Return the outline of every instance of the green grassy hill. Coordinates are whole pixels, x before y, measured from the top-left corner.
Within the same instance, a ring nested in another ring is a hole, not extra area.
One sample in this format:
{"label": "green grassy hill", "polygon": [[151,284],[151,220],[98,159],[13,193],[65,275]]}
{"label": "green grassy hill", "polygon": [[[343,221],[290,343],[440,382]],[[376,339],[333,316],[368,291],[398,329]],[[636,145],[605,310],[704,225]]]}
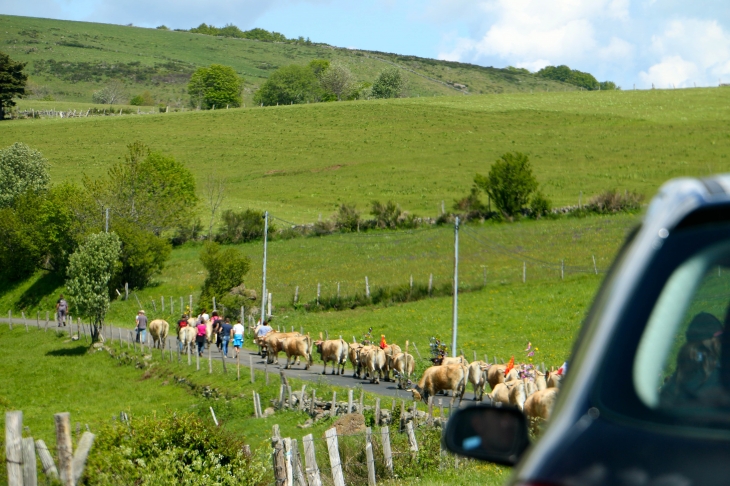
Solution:
{"label": "green grassy hill", "polygon": [[190,168],[199,183],[199,195],[203,196],[203,182],[213,172],[228,178],[228,196],[223,207],[267,209],[284,219],[298,223],[327,218],[341,202],[357,203],[362,211],[375,199],[397,201],[404,209],[425,216],[436,216],[443,200],[448,205],[468,192],[476,173],[487,173],[492,162],[508,150],[528,153],[541,188],[556,206],[577,204],[581,193],[584,199],[609,189],[634,190],[649,196],[670,177],[704,175],[728,170],[730,135],[728,131],[730,90],[718,88],[663,91],[585,92],[464,96],[393,100],[380,100],[136,116],[27,120],[4,123],[0,136],[0,147],[20,140],[42,151],[51,162],[53,180],[80,180],[83,174],[98,177],[126,151],[126,144],[139,139],[162,153],[170,154]]}
{"label": "green grassy hill", "polygon": [[439,96],[457,93],[452,83],[464,84],[471,93],[498,93],[519,91],[574,90],[574,86],[515,71],[391,54],[338,48],[322,44],[293,44],[264,42],[127,26],[9,16],[0,16],[0,46],[14,59],[29,63],[27,69],[38,98],[48,95],[57,100],[90,102],[92,93],[114,76],[128,84],[128,98],[148,89],[159,103],[179,108],[187,105],[186,85],[190,75],[197,67],[218,63],[231,66],[246,79],[244,101],[251,106],[253,93],[274,69],[293,63],[303,64],[315,58],[344,61],[358,80],[372,82],[382,70],[395,64],[402,68],[408,80],[410,96]]}

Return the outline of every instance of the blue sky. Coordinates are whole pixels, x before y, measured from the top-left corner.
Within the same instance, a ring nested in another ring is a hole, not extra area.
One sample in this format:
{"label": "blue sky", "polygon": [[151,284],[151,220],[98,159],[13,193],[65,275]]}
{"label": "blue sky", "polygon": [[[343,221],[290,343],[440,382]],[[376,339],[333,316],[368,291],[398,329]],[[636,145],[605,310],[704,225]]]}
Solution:
{"label": "blue sky", "polygon": [[546,65],[564,64],[593,74],[600,80],[613,80],[625,89],[657,87],[661,88],[717,85],[721,81],[730,83],[730,0],[480,0],[372,0],[366,3],[347,0],[133,0],[35,0],[31,2],[0,0],[0,13],[155,27],[163,23],[172,28],[190,28],[203,22],[219,26],[232,23],[244,29],[259,27],[280,32],[290,37],[302,36],[333,45],[416,55],[500,67],[512,65],[535,71]]}

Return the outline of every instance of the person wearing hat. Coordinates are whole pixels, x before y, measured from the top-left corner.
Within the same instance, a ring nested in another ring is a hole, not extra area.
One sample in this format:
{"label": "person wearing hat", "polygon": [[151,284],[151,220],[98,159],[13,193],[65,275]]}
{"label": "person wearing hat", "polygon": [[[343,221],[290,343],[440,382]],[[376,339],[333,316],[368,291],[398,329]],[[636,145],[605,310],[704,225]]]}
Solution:
{"label": "person wearing hat", "polygon": [[136,325],[135,329],[136,333],[136,341],[145,344],[146,342],[146,338],[147,318],[144,310],[139,310],[138,314],[136,318]]}

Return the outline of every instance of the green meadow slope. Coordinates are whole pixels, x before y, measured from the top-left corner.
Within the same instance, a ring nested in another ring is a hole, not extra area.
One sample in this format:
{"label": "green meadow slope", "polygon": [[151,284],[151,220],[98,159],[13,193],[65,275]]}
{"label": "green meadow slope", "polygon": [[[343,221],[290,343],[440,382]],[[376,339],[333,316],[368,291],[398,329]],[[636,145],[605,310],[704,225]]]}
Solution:
{"label": "green meadow slope", "polygon": [[266,209],[286,220],[301,223],[328,217],[339,203],[351,202],[366,210],[372,200],[394,200],[406,210],[425,216],[436,216],[443,200],[448,205],[468,192],[475,173],[487,173],[492,162],[507,150],[527,152],[544,193],[558,206],[575,204],[607,189],[634,190],[650,197],[666,179],[682,176],[699,176],[728,170],[730,107],[730,89],[717,88],[663,91],[585,92],[467,96],[334,103],[136,116],[27,120],[4,123],[0,136],[2,147],[20,140],[42,151],[51,162],[53,181],[80,180],[84,174],[98,178],[124,154],[126,144],[139,139],[158,151],[170,154],[190,168],[198,180],[201,198],[204,180],[214,173],[228,178],[228,195],[223,207]]}
{"label": "green meadow slope", "polygon": [[410,96],[438,96],[458,93],[452,83],[467,85],[470,93],[498,93],[519,91],[574,90],[574,86],[543,79],[521,72],[400,55],[338,48],[323,44],[297,44],[264,42],[118,25],[68,21],[0,15],[0,45],[13,59],[28,62],[28,71],[40,97],[50,95],[57,100],[90,102],[92,93],[114,76],[127,82],[128,98],[148,89],[159,103],[179,108],[186,105],[186,83],[195,68],[216,63],[232,66],[246,80],[244,99],[250,106],[254,90],[278,67],[296,63],[303,64],[317,58],[342,61],[348,65],[358,81],[372,82],[383,69],[398,65],[408,80]]}

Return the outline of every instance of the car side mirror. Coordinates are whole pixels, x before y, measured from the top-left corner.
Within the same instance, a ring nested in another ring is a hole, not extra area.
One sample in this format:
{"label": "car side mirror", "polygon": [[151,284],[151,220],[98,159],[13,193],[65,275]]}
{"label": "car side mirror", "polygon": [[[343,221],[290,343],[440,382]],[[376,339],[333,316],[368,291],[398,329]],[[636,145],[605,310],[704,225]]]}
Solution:
{"label": "car side mirror", "polygon": [[518,408],[496,406],[484,404],[457,410],[449,419],[442,436],[442,442],[445,448],[459,455],[470,457],[510,466],[516,465],[521,456],[530,444],[528,432],[528,423],[523,413]]}

